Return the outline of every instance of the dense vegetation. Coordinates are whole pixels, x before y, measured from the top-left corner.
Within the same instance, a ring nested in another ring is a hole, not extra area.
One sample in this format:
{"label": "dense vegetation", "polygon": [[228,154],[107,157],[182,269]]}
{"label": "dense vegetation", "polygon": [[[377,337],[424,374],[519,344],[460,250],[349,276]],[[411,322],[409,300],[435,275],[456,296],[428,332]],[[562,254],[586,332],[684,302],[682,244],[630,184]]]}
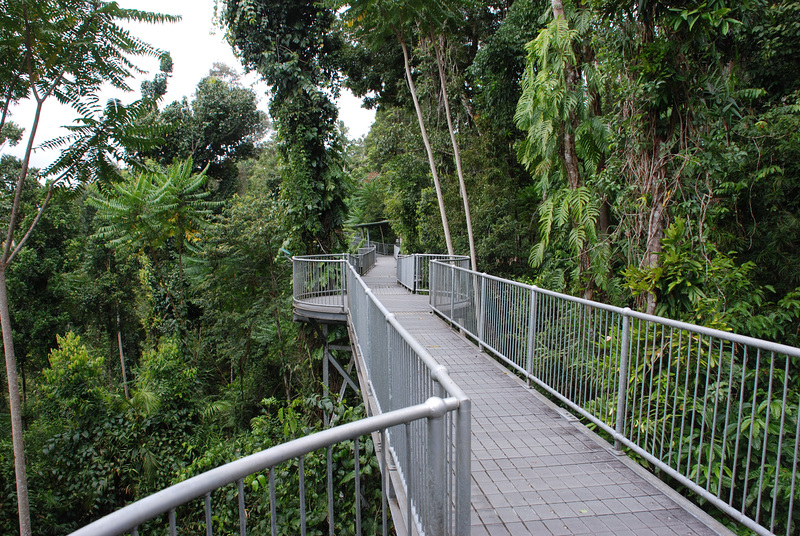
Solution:
{"label": "dense vegetation", "polygon": [[[603,301],[796,345],[800,314],[800,222],[796,197],[800,176],[800,9],[795,2],[531,0],[473,2],[360,0],[337,3],[228,0],[217,3],[220,19],[245,68],[255,70],[271,85],[271,132],[254,96],[226,66],[213,66],[192,99],[161,103],[172,68],[169,56],[129,37],[115,21],[165,19],[85,0],[0,0],[0,88],[4,97],[0,144],[32,141],[35,128],[7,115],[14,102],[53,98],[71,103],[81,120],[71,135],[48,144],[63,150],[61,159],[43,171],[5,155],[0,161],[0,212],[5,223],[0,275],[9,315],[3,317],[8,395],[2,397],[0,423],[0,532],[18,531],[19,449],[24,435],[32,533],[62,534],[166,485],[228,460],[319,428],[325,407],[354,418],[358,413],[322,396],[317,335],[291,321],[291,265],[283,252],[332,252],[345,247],[343,225],[387,220],[406,251],[474,253],[478,269]],[[136,55],[160,56],[162,71],[142,86],[142,100],[101,106],[95,95],[103,79],[124,90]],[[343,135],[333,100],[344,84],[378,112],[368,137],[353,143]],[[220,507],[221,531],[236,525],[235,515]],[[95,41],[78,38],[75,28],[95,30]]]}

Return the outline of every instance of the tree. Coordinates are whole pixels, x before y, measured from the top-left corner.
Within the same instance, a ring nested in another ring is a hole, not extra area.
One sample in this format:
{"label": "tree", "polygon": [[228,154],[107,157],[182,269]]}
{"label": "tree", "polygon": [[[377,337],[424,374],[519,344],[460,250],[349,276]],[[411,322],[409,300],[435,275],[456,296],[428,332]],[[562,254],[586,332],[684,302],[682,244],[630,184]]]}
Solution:
{"label": "tree", "polygon": [[517,124],[527,135],[519,147],[519,158],[536,176],[538,194],[543,198],[540,205],[540,239],[530,253],[530,263],[537,269],[544,264],[553,231],[566,233],[567,250],[572,256],[572,280],[583,287],[584,298],[591,299],[595,280],[591,276],[592,254],[598,241],[597,222],[600,211],[600,193],[592,185],[604,168],[607,128],[601,120],[601,100],[591,46],[585,42],[591,27],[592,13],[586,9],[570,9],[567,13],[561,1],[553,0],[552,5],[553,19],[527,47],[529,52],[522,92],[515,117]]}
{"label": "tree", "polygon": [[147,80],[142,82],[141,87],[142,96],[155,101],[161,98],[166,93],[168,80],[173,70],[173,61],[169,53],[163,53],[160,58],[160,72],[156,74],[153,80]]}
{"label": "tree", "polygon": [[157,116],[149,118],[156,125],[169,129],[170,134],[164,143],[142,155],[156,159],[163,165],[169,165],[176,161],[192,158],[195,173],[207,168],[217,199],[227,199],[238,189],[236,163],[255,154],[255,146],[263,137],[268,127],[266,115],[257,108],[257,97],[251,89],[243,87],[234,81],[225,81],[232,76],[221,69],[222,64],[211,71],[222,73],[219,77],[211,74],[198,82],[194,99],[190,102],[185,98],[167,105]]}
{"label": "tree", "polygon": [[338,60],[342,44],[341,35],[332,28],[335,18],[333,10],[322,3],[311,0],[288,2],[276,0],[226,0],[221,18],[227,29],[228,40],[237,50],[246,68],[257,71],[271,87],[270,114],[277,128],[279,146],[286,163],[281,188],[288,207],[292,225],[290,236],[299,241],[293,251],[331,252],[342,242],[341,228],[345,219],[348,181],[343,171],[343,147],[336,126],[337,110],[332,98],[338,94]]}
{"label": "tree", "polygon": [[149,171],[140,173],[126,182],[112,184],[108,191],[99,190],[86,203],[98,210],[97,217],[106,224],[97,229],[97,236],[108,240],[108,244],[122,257],[133,254],[146,253],[155,265],[163,264],[163,255],[158,255],[169,245],[174,248],[177,255],[178,277],[178,296],[171,296],[171,290],[166,283],[161,282],[175,317],[186,335],[186,312],[188,305],[185,293],[186,279],[184,268],[184,257],[187,250],[194,250],[202,232],[208,225],[208,220],[214,209],[219,207],[220,203],[208,200],[210,193],[203,188],[208,179],[204,170],[196,174],[192,174],[193,164],[191,158],[183,162],[176,162],[164,171]]}
{"label": "tree", "polygon": [[[48,0],[33,2],[25,0],[1,0],[0,7],[2,14],[0,56],[0,92],[3,96],[0,132],[4,128],[9,106],[23,99],[35,99],[36,105],[28,133],[28,139],[7,224],[0,262],[0,310],[12,425],[20,532],[22,536],[29,536],[31,531],[16,358],[14,351],[6,278],[6,270],[30,238],[50,200],[54,187],[69,182],[90,180],[111,170],[106,154],[112,144],[135,140],[123,126],[131,119],[129,114],[106,108],[103,120],[95,119],[97,92],[103,82],[127,91],[125,80],[133,68],[128,57],[139,55],[157,55],[158,51],[132,36],[117,24],[122,20],[161,22],[176,19],[167,16],[120,8],[114,3],[79,0]],[[74,128],[72,135],[59,141],[55,145],[67,144],[61,158],[44,173],[49,182],[48,190],[37,215],[19,236],[21,194],[29,177],[30,158],[45,102],[51,97],[70,104],[84,117],[83,124]]]}
{"label": "tree", "polygon": [[351,3],[347,13],[348,24],[352,26],[357,24],[360,30],[359,38],[370,42],[373,47],[381,45],[393,37],[399,44],[402,50],[407,84],[413,101],[435,188],[448,254],[453,256],[454,250],[439,176],[418,96],[411,65],[411,55],[409,51],[408,27],[414,22],[414,15],[430,7],[432,20],[442,12],[434,13],[436,4],[423,1],[411,2],[387,2],[383,0],[357,0]]}

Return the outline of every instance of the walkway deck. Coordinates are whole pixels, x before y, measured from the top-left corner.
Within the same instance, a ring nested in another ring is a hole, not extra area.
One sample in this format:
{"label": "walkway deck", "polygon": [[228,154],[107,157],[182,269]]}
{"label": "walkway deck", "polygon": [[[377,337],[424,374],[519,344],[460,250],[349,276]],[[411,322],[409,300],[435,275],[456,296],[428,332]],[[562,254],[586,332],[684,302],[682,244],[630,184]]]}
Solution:
{"label": "walkway deck", "polygon": [[412,295],[396,283],[394,258],[378,256],[378,265],[363,278],[378,298],[430,352],[436,360],[447,367],[451,376],[472,400],[472,535],[477,536],[593,534],[597,535],[694,535],[733,534],[625,457],[615,455],[610,447],[565,413],[558,409],[431,313],[427,296]]}

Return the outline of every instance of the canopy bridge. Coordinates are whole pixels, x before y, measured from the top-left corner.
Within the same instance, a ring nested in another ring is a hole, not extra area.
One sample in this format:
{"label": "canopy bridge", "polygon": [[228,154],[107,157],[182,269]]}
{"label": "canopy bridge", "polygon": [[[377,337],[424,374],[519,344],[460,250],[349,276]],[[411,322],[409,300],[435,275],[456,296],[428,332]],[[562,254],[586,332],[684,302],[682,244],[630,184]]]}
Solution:
{"label": "canopy bridge", "polygon": [[261,472],[269,475],[268,508],[272,534],[279,534],[274,467],[293,462],[299,472],[299,534],[306,534],[306,497],[303,462],[307,452],[327,448],[328,535],[334,535],[335,502],[345,491],[335,488],[331,446],[345,443],[352,446],[355,484],[352,534],[362,534],[362,500],[359,438],[371,435],[381,471],[381,521],[374,530],[389,534],[388,511],[396,534],[423,535],[613,534],[706,535],[732,533],[672,488],[688,492],[757,534],[798,534],[798,455],[800,451],[800,404],[795,367],[800,360],[799,349],[674,321],[564,295],[468,270],[468,258],[433,255],[385,256],[372,243],[353,255],[294,257],[294,319],[312,323],[324,332],[330,324],[347,325],[351,345],[351,364],[341,365],[326,344],[324,355],[326,386],[331,365],[343,375],[342,392],[350,385],[362,395],[369,417],[263,451],[180,483],[95,522],[74,534],[135,534],[141,524],[168,512],[169,534],[177,534],[176,508],[197,499],[204,502],[206,535],[213,534],[211,495],[226,485],[237,485],[241,535],[246,535],[251,498],[243,483]]}

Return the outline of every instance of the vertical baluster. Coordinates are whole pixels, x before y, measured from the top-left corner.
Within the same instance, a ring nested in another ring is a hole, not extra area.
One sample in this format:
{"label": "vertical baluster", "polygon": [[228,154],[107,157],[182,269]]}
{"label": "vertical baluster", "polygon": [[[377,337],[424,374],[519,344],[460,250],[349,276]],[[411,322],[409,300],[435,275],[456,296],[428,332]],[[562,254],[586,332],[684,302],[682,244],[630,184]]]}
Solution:
{"label": "vertical baluster", "polygon": [[270,466],[268,475],[269,479],[270,495],[270,507],[271,529],[272,536],[277,536],[277,505],[275,483],[275,472],[273,467]]}
{"label": "vertical baluster", "polygon": [[332,449],[329,445],[326,449],[327,482],[328,516],[329,531],[328,529],[329,536],[334,536],[334,508],[333,485]]}
{"label": "vertical baluster", "polygon": [[[305,536],[307,531],[306,524],[307,524],[306,517],[305,479],[304,462],[304,456],[300,456],[298,459],[299,487],[300,514],[301,532],[301,536]],[[272,488],[270,492],[272,495]],[[271,498],[271,504],[273,502]]]}
{"label": "vertical baluster", "polygon": [[243,480],[241,479],[236,480],[238,492],[238,499],[240,532],[240,536],[246,536],[246,515],[245,508],[244,491]]}
{"label": "vertical baluster", "polygon": [[[714,390],[715,396],[713,414],[713,419],[711,425],[711,435],[709,445],[709,456],[707,464],[707,474],[706,491],[710,491],[710,486],[714,460],[716,452],[714,447],[715,443],[719,410],[719,404],[721,385],[725,340],[718,340],[719,348],[719,354],[717,362],[717,370],[716,385]],[[720,463],[720,476],[724,474]],[[725,443],[721,443],[723,451]],[[730,396],[725,397],[729,400]],[[727,387],[730,388],[730,382]]]}
{"label": "vertical baluster", "polygon": [[[663,348],[668,347],[666,375],[667,375],[666,384],[664,391],[664,412],[668,413],[674,417],[675,410],[673,407],[670,411],[668,407],[668,400],[670,391],[672,359],[672,338],[673,328],[670,328],[669,338],[669,343],[664,342],[665,338],[663,325],[662,328],[662,350],[661,361],[663,362],[665,358]],[[663,461],[664,443],[667,426],[665,420],[661,427],[661,432],[659,440],[659,450],[658,459]],[[658,410],[658,403],[660,402],[661,384],[659,380],[659,398],[657,401],[657,412]],[[662,367],[659,367],[659,378],[662,374]]]}
{"label": "vertical baluster", "polygon": [[[797,481],[798,457],[800,453],[800,418],[796,418],[797,424],[795,435],[795,440],[794,451],[792,459],[792,475],[789,498],[790,497],[787,515],[788,522],[787,523],[786,536],[790,536],[792,533],[792,528],[798,524],[794,520],[794,501]],[[800,403],[799,401],[796,415],[800,416]]]}
{"label": "vertical baluster", "polygon": [[[748,437],[748,442],[747,457],[745,461],[745,474],[743,482],[742,502],[741,507],[741,513],[744,514],[747,504],[749,477],[751,464],[752,446],[753,439],[755,434],[749,432]],[[751,404],[751,410],[750,423],[754,423],[756,418],[758,383],[760,364],[761,350],[757,348],[756,357],[756,362],[753,387],[753,396]]]}
{"label": "vertical baluster", "polygon": [[770,362],[770,368],[768,384],[768,390],[766,402],[766,410],[764,426],[764,436],[762,446],[762,452],[759,477],[758,482],[758,488],[755,521],[760,524],[760,516],[762,512],[761,502],[762,502],[765,467],[766,463],[767,447],[769,436],[769,429],[771,413],[774,374],[775,354],[771,351]]}
{"label": "vertical baluster", "polygon": [[387,432],[385,428],[380,431],[381,451],[381,458],[380,462],[381,470],[381,510],[382,532],[382,536],[388,536],[388,524],[387,501],[387,494],[389,490],[389,472],[386,457],[386,451],[388,447],[387,442]]}
{"label": "vertical baluster", "polygon": [[361,500],[360,477],[360,459],[359,438],[354,438],[354,457],[355,491],[356,526],[356,535],[361,536]]}
{"label": "vertical baluster", "polygon": [[[735,445],[733,451],[734,457],[731,465],[732,469],[731,482],[736,482],[736,475],[739,464],[738,459],[740,439],[742,438],[742,427],[744,403],[745,385],[748,361],[748,354],[749,346],[743,345],[743,354],[741,368],[741,377],[739,385],[739,392],[738,411],[736,428],[734,432],[736,436]],[[732,485],[727,503],[733,506],[734,494],[736,487]],[[800,419],[798,419],[798,426],[800,426]]]}
{"label": "vertical baluster", "polygon": [[[698,468],[695,478],[695,483],[699,485],[699,478],[702,471],[702,465],[703,447],[705,440],[705,432],[707,420],[708,393],[709,389],[709,380],[711,373],[710,368],[711,362],[712,344],[713,338],[709,336],[708,339],[707,360],[705,375],[705,379],[703,395],[703,408],[701,414],[700,444],[696,464]],[[698,351],[698,358],[700,354]]]}
{"label": "vertical baluster", "polygon": [[412,463],[411,431],[411,427],[410,423],[405,423],[404,428],[405,428],[406,466],[407,479],[406,486],[406,499],[407,505],[406,520],[407,532],[408,536],[414,535],[412,529],[413,523],[412,513],[413,479],[414,467]]}
{"label": "vertical baluster", "polygon": [[529,312],[528,331],[526,355],[526,362],[525,367],[528,387],[531,387],[531,379],[533,375],[534,367],[534,347],[536,335],[536,317],[537,287],[533,286],[530,290],[529,297]]}
{"label": "vertical baluster", "polygon": [[206,492],[204,499],[205,522],[206,526],[206,536],[213,536],[212,523],[211,500],[211,494]]}
{"label": "vertical baluster", "polygon": [[789,388],[789,358],[787,355],[785,361],[783,396],[782,398],[780,424],[778,434],[778,443],[776,451],[775,472],[775,478],[773,484],[773,493],[772,514],[770,524],[770,531],[775,533],[775,519],[777,507],[777,502],[780,494],[775,490],[778,490],[779,478],[781,470],[781,462],[785,420],[787,400],[787,395]]}
{"label": "vertical baluster", "polygon": [[[683,460],[683,448],[685,435],[685,431],[687,419],[687,409],[689,389],[689,383],[691,368],[691,337],[687,335],[686,360],[685,375],[683,393],[680,434],[678,444],[679,446],[677,460],[677,471],[680,472],[681,464]],[[679,346],[681,353],[683,350],[682,342],[684,330],[680,330],[679,335]]]}

